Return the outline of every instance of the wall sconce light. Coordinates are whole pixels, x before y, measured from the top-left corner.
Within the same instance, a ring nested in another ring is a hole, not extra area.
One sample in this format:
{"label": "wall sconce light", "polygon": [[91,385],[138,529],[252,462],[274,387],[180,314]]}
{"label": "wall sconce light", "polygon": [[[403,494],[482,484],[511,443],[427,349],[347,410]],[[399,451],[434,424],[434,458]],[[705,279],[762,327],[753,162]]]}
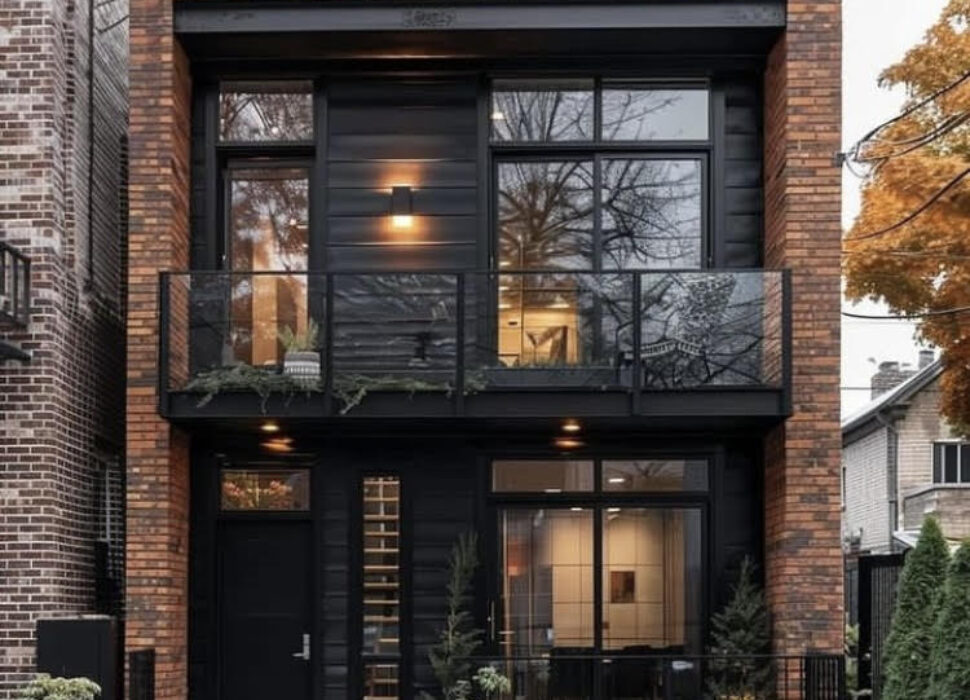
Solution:
{"label": "wall sconce light", "polygon": [[391,200],[391,221],[393,229],[407,229],[411,228],[413,224],[412,193],[410,185],[396,185],[392,187]]}

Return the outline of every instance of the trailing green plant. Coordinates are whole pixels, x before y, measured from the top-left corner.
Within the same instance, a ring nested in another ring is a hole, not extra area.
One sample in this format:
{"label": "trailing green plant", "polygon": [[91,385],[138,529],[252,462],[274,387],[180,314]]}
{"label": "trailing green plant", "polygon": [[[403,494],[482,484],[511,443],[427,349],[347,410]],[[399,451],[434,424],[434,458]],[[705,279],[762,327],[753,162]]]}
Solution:
{"label": "trailing green plant", "polygon": [[52,677],[48,674],[40,674],[19,691],[18,698],[22,700],[92,700],[101,694],[101,687],[95,682],[83,677],[70,678]]}
{"label": "trailing green plant", "polygon": [[711,656],[732,657],[712,660],[708,683],[708,690],[714,698],[772,698],[775,680],[774,668],[769,658],[742,658],[747,657],[767,657],[771,652],[771,631],[770,618],[762,589],[755,580],[755,566],[746,556],[741,563],[739,575],[730,600],[722,610],[711,617],[712,633]]}
{"label": "trailing green plant", "polygon": [[[341,403],[340,415],[344,415],[361,404],[370,392],[403,392],[412,397],[418,392],[440,392],[450,398],[455,392],[455,386],[449,381],[438,382],[419,379],[413,377],[384,375],[380,376],[356,374],[340,374],[334,378],[332,392]],[[470,395],[485,389],[485,381],[479,373],[468,373],[465,378],[464,395]]]}
{"label": "trailing green plant", "polygon": [[300,352],[315,351],[318,349],[319,331],[319,326],[313,319],[309,319],[305,332],[294,332],[292,328],[288,325],[278,331],[277,336],[284,348],[288,352]]}
{"label": "trailing green plant", "polygon": [[935,700],[967,700],[970,696],[970,542],[963,542],[949,567],[941,599],[940,607],[934,631],[931,665],[930,693],[926,696]]}
{"label": "trailing green plant", "polygon": [[309,387],[304,383],[298,382],[293,376],[255,367],[242,363],[229,365],[215,368],[198,373],[185,387],[185,391],[202,395],[196,405],[200,408],[208,404],[216,395],[226,392],[253,392],[261,398],[261,411],[265,413],[267,401],[272,394],[284,394],[288,400],[298,393],[309,393],[319,391],[319,387]]}
{"label": "trailing green plant", "polygon": [[931,651],[934,628],[949,557],[948,548],[937,520],[931,517],[924,520],[916,547],[908,554],[898,585],[896,605],[884,654],[885,681],[881,697],[885,700],[912,700],[925,698],[931,675]]}
{"label": "trailing green plant", "polygon": [[483,631],[475,627],[472,613],[469,609],[474,575],[479,563],[477,551],[477,534],[467,533],[460,536],[452,549],[449,560],[449,577],[446,589],[447,616],[445,625],[439,634],[439,640],[431,649],[428,656],[434,674],[440,686],[444,700],[464,700],[471,696],[471,681],[472,657],[482,644]]}

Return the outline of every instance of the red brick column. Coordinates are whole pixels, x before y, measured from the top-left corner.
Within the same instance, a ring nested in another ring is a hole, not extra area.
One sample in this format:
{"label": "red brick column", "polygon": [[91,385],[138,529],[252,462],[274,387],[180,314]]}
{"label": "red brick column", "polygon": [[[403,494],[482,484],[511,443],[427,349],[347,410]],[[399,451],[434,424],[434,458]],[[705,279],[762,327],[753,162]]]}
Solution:
{"label": "red brick column", "polygon": [[158,270],[188,268],[189,153],[191,85],[188,61],[173,35],[172,0],[133,0],[130,7],[130,203],[127,423],[127,599],[126,650],[156,649],[156,697],[185,699],[187,692],[188,521],[189,511],[188,440],[158,415]]}
{"label": "red brick column", "polygon": [[798,654],[811,650],[841,653],[844,626],[842,556],[840,542],[840,282],[841,198],[840,169],[833,164],[833,155],[840,150],[841,100],[841,1],[830,0],[808,3],[788,1],[788,30],[770,54],[765,79],[765,144],[766,266],[791,268],[793,276],[793,416],[767,438],[765,446],[766,593],[774,619],[776,652]]}

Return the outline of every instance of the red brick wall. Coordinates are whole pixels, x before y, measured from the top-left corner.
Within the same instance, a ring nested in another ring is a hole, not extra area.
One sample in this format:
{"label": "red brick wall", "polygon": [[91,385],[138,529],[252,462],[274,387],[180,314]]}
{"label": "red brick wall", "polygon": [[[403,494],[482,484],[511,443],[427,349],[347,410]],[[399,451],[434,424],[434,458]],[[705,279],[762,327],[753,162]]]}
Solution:
{"label": "red brick wall", "polygon": [[[0,99],[0,238],[31,257],[32,312],[26,329],[0,329],[2,339],[32,354],[29,362],[0,362],[0,698],[10,698],[34,669],[36,620],[96,612],[94,559],[104,461],[122,452],[123,378],[118,371],[123,362],[120,284],[97,270],[121,270],[119,211],[120,144],[126,125],[126,84],[127,28],[122,24],[96,35],[93,118],[88,99],[88,4],[10,0],[0,3],[0,63],[4,78]],[[98,7],[94,20],[103,27],[124,15],[124,8]],[[95,276],[88,277],[89,237],[94,239]],[[89,173],[90,124],[94,123],[93,186]]]}
{"label": "red brick wall", "polygon": [[130,83],[131,88],[129,257],[127,457],[128,491],[127,603],[126,650],[156,649],[156,695],[159,699],[186,697],[189,485],[188,439],[159,416],[157,391],[158,355],[158,271],[188,268],[188,215],[190,78],[188,61],[173,35],[171,0],[140,0],[131,5]]}
{"label": "red brick wall", "polygon": [[765,140],[766,266],[787,267],[793,270],[793,416],[767,438],[765,447],[766,593],[773,613],[777,652],[801,653],[809,649],[840,653],[844,628],[840,534],[840,429],[839,425],[840,279],[840,169],[833,164],[833,155],[840,150],[841,100],[841,0],[825,0],[814,3],[788,2],[788,30],[769,56],[765,82]]}

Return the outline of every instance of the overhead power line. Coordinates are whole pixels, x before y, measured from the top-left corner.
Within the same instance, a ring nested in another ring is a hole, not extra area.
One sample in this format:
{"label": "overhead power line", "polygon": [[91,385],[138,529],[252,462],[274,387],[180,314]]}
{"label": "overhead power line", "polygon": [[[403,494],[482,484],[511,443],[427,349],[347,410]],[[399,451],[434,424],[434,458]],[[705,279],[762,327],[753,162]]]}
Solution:
{"label": "overhead power line", "polygon": [[859,314],[852,312],[842,311],[841,315],[845,317],[859,319],[888,320],[897,320],[901,321],[914,320],[936,317],[955,315],[962,313],[970,312],[970,306],[963,306],[950,309],[938,310],[933,310],[921,313],[902,315],[879,315]]}
{"label": "overhead power line", "polygon": [[913,221],[943,197],[946,193],[952,189],[970,174],[970,168],[966,168],[922,204],[915,210],[901,220],[885,228],[871,232],[843,239],[845,242],[851,242],[870,239],[887,234],[899,229]]}

